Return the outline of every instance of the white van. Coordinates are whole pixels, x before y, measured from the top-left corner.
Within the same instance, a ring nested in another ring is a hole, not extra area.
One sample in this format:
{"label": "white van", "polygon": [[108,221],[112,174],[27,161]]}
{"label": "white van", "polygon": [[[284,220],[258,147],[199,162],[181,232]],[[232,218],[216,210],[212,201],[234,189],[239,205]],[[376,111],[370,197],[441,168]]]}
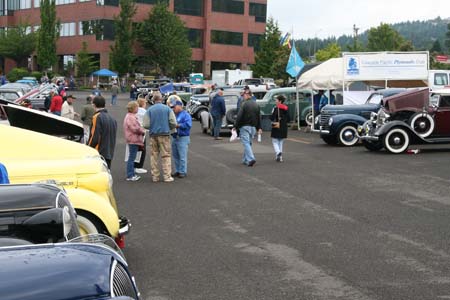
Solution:
{"label": "white van", "polygon": [[450,86],[450,70],[429,70],[429,74],[428,83],[430,90],[433,90],[445,88],[446,86]]}

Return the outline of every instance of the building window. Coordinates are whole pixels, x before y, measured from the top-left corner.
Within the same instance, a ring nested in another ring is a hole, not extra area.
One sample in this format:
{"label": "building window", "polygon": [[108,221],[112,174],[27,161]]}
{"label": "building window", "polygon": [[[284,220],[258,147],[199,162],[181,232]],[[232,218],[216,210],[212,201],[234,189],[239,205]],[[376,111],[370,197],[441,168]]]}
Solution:
{"label": "building window", "polygon": [[7,0],[7,10],[12,11],[21,9],[20,8],[20,0]]}
{"label": "building window", "polygon": [[188,38],[191,48],[203,48],[203,30],[199,29],[188,29],[187,34],[188,32]]}
{"label": "building window", "polygon": [[238,14],[244,14],[244,1],[228,0],[212,0],[212,11],[216,12],[220,12]]}
{"label": "building window", "polygon": [[61,5],[75,3],[75,0],[56,0],[55,4],[57,5]]}
{"label": "building window", "polygon": [[34,2],[34,8],[39,8],[40,6],[40,0],[36,0],[32,1]]}
{"label": "building window", "polygon": [[20,0],[20,9],[30,9],[31,7],[31,0]]}
{"label": "building window", "polygon": [[119,0],[96,0],[96,4],[99,6],[119,6]]}
{"label": "building window", "polygon": [[74,22],[70,23],[62,23],[60,27],[60,35],[61,37],[70,36],[75,36],[76,34],[76,23]]}
{"label": "building window", "polygon": [[114,20],[109,20],[104,19],[100,20],[95,20],[83,21],[79,22],[79,35],[95,35],[97,40],[114,40]]}
{"label": "building window", "polygon": [[174,3],[174,13],[179,14],[197,16],[203,16],[203,10],[204,12],[203,4],[204,0],[175,0]]}
{"label": "building window", "polygon": [[243,33],[237,32],[220,31],[216,30],[212,30],[211,33],[211,43],[219,44],[234,45],[242,46],[243,44]]}
{"label": "building window", "polygon": [[228,69],[233,70],[242,68],[241,67],[241,63],[229,62],[218,62],[212,61],[211,64],[211,70],[223,70]]}
{"label": "building window", "polygon": [[79,0],[79,2],[88,2],[92,0],[90,0]]}
{"label": "building window", "polygon": [[267,8],[267,4],[251,3],[249,5],[249,12],[250,16],[254,16],[256,22],[266,22]]}
{"label": "building window", "polygon": [[159,3],[157,2],[162,3],[163,3],[167,5],[169,4],[169,0],[136,0],[136,3],[149,4],[153,5]]}
{"label": "building window", "polygon": [[260,42],[263,37],[263,35],[261,34],[255,34],[249,33],[248,36],[248,45],[249,47],[253,47],[255,51],[258,51],[260,48]]}

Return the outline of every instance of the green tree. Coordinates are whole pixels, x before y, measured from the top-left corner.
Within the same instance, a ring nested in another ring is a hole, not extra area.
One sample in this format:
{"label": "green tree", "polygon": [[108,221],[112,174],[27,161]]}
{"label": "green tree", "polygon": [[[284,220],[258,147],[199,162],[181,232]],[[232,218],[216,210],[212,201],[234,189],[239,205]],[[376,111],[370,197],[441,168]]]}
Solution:
{"label": "green tree", "polygon": [[178,16],[169,11],[166,4],[160,2],[155,5],[150,13],[140,26],[138,40],[142,45],[148,56],[148,61],[157,68],[161,75],[175,76],[186,72],[190,69],[192,52],[187,36],[187,31],[184,24]]}
{"label": "green tree", "polygon": [[255,77],[270,77],[270,78],[287,80],[289,76],[286,72],[286,66],[289,58],[290,50],[285,46],[280,46],[281,33],[277,23],[273,18],[269,18],[266,25],[265,33],[259,44],[259,50],[255,54],[255,64],[251,66],[253,72]]}
{"label": "green tree", "polygon": [[111,66],[113,70],[118,71],[121,76],[131,71],[132,62],[135,58],[133,52],[133,47],[131,47],[135,40],[135,35],[133,29],[133,24],[132,20],[137,10],[134,0],[120,0],[119,3],[121,10],[119,16],[114,16],[114,22],[115,42],[113,46],[111,46]]}
{"label": "green tree", "polygon": [[82,49],[78,52],[76,56],[76,60],[75,64],[77,68],[77,76],[79,77],[83,77],[84,79],[84,84],[86,87],[87,83],[86,77],[91,73],[94,71],[98,64],[98,61],[95,60],[92,55],[89,54],[87,50],[88,46],[86,42],[82,42]]}
{"label": "green tree", "polygon": [[447,30],[446,34],[445,45],[447,48],[447,50],[450,54],[450,22],[447,26]]}
{"label": "green tree", "polygon": [[36,45],[36,34],[32,32],[29,32],[29,25],[25,23],[20,22],[16,27],[10,28],[1,32],[0,37],[0,56],[11,59],[15,61],[18,67],[27,67],[28,63],[28,57],[34,52]]}
{"label": "green tree", "polygon": [[325,61],[331,58],[335,58],[340,57],[341,53],[341,49],[337,43],[331,43],[326,47],[317,51],[315,56],[318,61]]}
{"label": "green tree", "polygon": [[431,53],[442,53],[442,49],[440,41],[437,39],[436,39],[433,44],[430,50]]}
{"label": "green tree", "polygon": [[37,61],[41,68],[46,69],[51,67],[56,64],[57,60],[56,47],[56,43],[59,37],[60,25],[59,21],[56,17],[56,9],[55,0],[40,0],[41,25],[38,31],[37,56]]}
{"label": "green tree", "polygon": [[395,30],[389,25],[381,23],[379,27],[370,29],[368,34],[368,38],[367,51],[396,51],[400,50],[400,47],[405,43],[405,39]]}

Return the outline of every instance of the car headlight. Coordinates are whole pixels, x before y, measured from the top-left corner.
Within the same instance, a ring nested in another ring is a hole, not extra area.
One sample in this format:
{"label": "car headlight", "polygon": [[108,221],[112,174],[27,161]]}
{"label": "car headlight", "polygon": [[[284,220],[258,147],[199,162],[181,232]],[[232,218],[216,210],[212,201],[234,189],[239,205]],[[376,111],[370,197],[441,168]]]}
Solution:
{"label": "car headlight", "polygon": [[331,126],[333,123],[333,119],[331,116],[328,121],[328,125]]}
{"label": "car headlight", "polygon": [[372,121],[376,121],[376,120],[378,116],[378,114],[374,112],[371,112],[370,116],[370,120]]}
{"label": "car headlight", "polygon": [[70,232],[72,227],[72,223],[71,216],[69,212],[69,208],[66,206],[64,206],[63,211],[63,220],[64,236],[68,236]]}

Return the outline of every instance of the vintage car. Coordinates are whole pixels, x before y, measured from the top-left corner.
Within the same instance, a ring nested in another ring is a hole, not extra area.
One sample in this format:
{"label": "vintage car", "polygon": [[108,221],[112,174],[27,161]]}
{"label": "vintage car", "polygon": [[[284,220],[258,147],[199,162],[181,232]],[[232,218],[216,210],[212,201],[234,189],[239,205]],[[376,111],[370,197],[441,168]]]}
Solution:
{"label": "vintage car", "polygon": [[31,183],[44,180],[53,180],[59,185],[64,187],[77,213],[77,219],[81,234],[94,233],[98,232],[107,234],[115,238],[119,245],[124,247],[124,234],[128,232],[130,228],[129,221],[124,217],[119,217],[117,206],[112,187],[112,177],[105,162],[96,150],[83,144],[32,131],[5,125],[0,125],[0,139],[2,143],[0,150],[0,156],[9,173],[10,183]]}
{"label": "vintage car", "polygon": [[[297,120],[296,114],[297,110],[297,95],[296,88],[289,87],[285,88],[278,88],[269,90],[261,100],[257,100],[257,102],[260,107],[262,117],[272,115],[272,110],[275,105],[275,100],[278,95],[283,95],[286,99],[285,103],[288,107],[291,121]],[[312,114],[311,97],[311,90],[299,90],[299,101],[300,121],[309,125],[313,124]]]}
{"label": "vintage car", "polygon": [[200,116],[203,111],[209,112],[209,103],[210,99],[208,94],[198,94],[200,95],[195,95],[191,96],[189,101],[187,102],[186,107],[186,111],[195,119],[200,120]]}
{"label": "vintage car", "polygon": [[[80,236],[75,211],[65,191],[54,185],[37,183],[35,184],[0,184],[0,237],[4,238],[6,237],[24,240],[31,243],[55,243],[69,240]],[[5,246],[4,242],[1,246]]]}
{"label": "vintage car", "polygon": [[380,108],[382,103],[382,99],[405,91],[407,90],[403,88],[393,88],[375,91],[369,96],[364,104],[356,105],[328,105],[324,106],[316,120],[319,124],[320,136],[324,142],[331,145],[354,146],[358,141],[357,128],[369,119],[372,112],[377,112]]}
{"label": "vintage car", "polygon": [[[237,115],[237,105],[239,97],[240,96],[238,92],[234,91],[228,92],[227,90],[223,95],[225,102],[226,114],[223,118],[222,123],[222,129],[229,129],[233,128]],[[203,111],[199,113],[201,126],[203,133],[208,133],[213,134],[213,120],[208,109],[208,111]]]}
{"label": "vintage car", "polygon": [[388,152],[396,154],[405,152],[411,144],[445,144],[450,143],[450,89],[436,90],[431,93],[428,88],[425,89],[415,89],[392,97],[386,98],[383,102],[383,106],[377,114],[373,113],[370,120],[363,124],[359,129],[360,133],[360,137],[364,145],[368,150],[377,151],[385,148]]}
{"label": "vintage car", "polygon": [[126,260],[115,250],[101,243],[67,242],[65,243],[30,245],[20,245],[0,248],[0,284],[1,298],[11,300],[85,300],[89,299],[114,300],[138,300],[140,296],[134,278],[130,273]]}

